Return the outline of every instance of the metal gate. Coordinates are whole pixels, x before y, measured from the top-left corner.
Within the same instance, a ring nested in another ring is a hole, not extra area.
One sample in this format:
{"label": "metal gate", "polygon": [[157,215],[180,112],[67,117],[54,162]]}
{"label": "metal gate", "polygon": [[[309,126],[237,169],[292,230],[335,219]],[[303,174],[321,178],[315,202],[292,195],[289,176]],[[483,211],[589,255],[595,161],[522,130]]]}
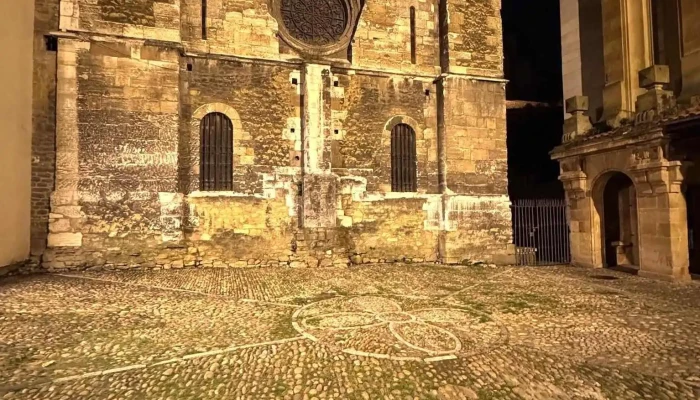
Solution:
{"label": "metal gate", "polygon": [[514,200],[512,204],[513,228],[513,233],[516,250],[516,265],[555,265],[570,264],[569,226],[566,215],[566,202],[562,199],[544,199],[526,200]]}

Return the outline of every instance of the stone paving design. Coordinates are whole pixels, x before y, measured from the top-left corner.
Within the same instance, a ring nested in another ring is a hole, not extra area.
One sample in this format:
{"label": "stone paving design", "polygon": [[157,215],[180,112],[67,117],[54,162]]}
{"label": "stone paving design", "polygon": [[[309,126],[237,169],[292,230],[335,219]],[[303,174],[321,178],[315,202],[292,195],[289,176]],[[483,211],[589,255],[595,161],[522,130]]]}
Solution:
{"label": "stone paving design", "polygon": [[[400,304],[402,299],[398,297],[392,299],[376,296],[361,296],[357,297],[342,297],[319,301],[305,306],[294,313],[292,324],[299,333],[311,340],[323,342],[348,354],[395,360],[432,362],[455,358],[462,351],[475,352],[499,341],[503,342],[506,336],[499,325],[481,314],[472,310],[440,307],[406,309]],[[417,301],[409,301],[415,308]],[[465,347],[463,340],[469,345]]]}
{"label": "stone paving design", "polygon": [[[571,268],[507,268],[380,265],[347,269],[268,269],[92,272],[70,276],[38,275],[0,279],[0,399],[229,399],[342,400],[568,399],[700,399],[700,284],[680,285],[653,281],[614,272]],[[604,274],[609,280],[595,279]]]}

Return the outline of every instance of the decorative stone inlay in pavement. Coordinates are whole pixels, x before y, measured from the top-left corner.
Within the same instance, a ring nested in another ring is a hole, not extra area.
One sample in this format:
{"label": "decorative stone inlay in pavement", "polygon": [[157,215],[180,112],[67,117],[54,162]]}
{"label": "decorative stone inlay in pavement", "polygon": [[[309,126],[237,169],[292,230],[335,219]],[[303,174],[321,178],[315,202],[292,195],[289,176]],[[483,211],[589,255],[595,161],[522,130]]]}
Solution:
{"label": "decorative stone inlay in pavement", "polygon": [[467,308],[450,308],[438,302],[411,298],[370,296],[346,297],[342,296],[308,304],[295,312],[292,317],[292,324],[299,333],[312,340],[321,342],[346,353],[393,360],[436,361],[454,358],[460,354],[472,354],[504,342],[507,336],[506,329],[486,315]]}

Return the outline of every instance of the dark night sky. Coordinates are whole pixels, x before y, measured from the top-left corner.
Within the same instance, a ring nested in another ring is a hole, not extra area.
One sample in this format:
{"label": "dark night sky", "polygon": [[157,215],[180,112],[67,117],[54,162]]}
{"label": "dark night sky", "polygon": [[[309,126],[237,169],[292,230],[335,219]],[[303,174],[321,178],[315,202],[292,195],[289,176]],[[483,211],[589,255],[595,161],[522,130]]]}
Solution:
{"label": "dark night sky", "polygon": [[561,72],[561,56],[559,14],[559,0],[502,0],[502,13],[504,33],[505,68],[506,78],[510,80],[508,87],[507,94],[510,100],[525,100],[549,102],[557,102],[561,100],[562,93]]}
{"label": "dark night sky", "polygon": [[[525,100],[557,104],[561,102],[562,92],[559,0],[502,0],[502,14],[504,30],[505,74],[508,80],[507,95],[508,100]],[[559,171],[558,163],[551,160],[548,153],[561,142],[563,115],[561,107],[527,107],[519,109],[509,109],[507,113],[509,192],[512,199],[551,198],[561,198],[563,194],[561,184],[557,179]]]}

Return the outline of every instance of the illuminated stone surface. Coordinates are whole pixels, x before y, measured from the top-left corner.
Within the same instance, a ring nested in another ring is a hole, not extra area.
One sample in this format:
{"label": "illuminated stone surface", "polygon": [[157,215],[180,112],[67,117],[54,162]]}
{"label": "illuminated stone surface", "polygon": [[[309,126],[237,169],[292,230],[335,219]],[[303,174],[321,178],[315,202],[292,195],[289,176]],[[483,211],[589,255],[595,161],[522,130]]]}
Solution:
{"label": "illuminated stone surface", "polygon": [[591,279],[601,272],[574,268],[449,268],[383,265],[348,269],[206,269],[197,270],[89,272],[72,276],[41,275],[6,278],[0,284],[0,398],[33,399],[171,398],[176,399],[228,398],[239,399],[696,399],[700,391],[699,284],[675,285],[606,271],[616,280]]}

